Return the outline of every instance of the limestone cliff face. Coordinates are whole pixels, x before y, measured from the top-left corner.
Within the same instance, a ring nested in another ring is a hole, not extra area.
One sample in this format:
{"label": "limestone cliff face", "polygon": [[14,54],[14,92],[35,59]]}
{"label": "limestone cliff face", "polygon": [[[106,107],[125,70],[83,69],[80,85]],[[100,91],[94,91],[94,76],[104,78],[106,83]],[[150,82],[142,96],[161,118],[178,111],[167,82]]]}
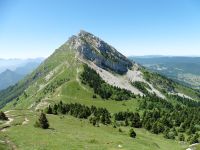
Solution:
{"label": "limestone cliff face", "polygon": [[98,66],[106,70],[108,70],[121,74],[127,73],[126,72],[129,70],[127,69],[132,67],[132,62],[128,60],[125,56],[118,52],[116,49],[109,45],[105,42],[90,33],[83,31],[81,31],[77,36],[73,36],[69,39],[67,43],[74,49],[78,51],[79,55],[85,59],[89,60],[96,64]]}

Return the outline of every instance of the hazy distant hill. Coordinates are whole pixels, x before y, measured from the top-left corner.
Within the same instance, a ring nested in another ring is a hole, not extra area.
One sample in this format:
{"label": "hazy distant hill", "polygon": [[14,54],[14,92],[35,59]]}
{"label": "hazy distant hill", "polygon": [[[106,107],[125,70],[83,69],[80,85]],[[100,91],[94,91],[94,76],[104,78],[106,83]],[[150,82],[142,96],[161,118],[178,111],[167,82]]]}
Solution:
{"label": "hazy distant hill", "polygon": [[29,62],[23,66],[19,67],[15,69],[15,72],[19,74],[25,75],[32,72],[34,69],[38,67],[38,66],[41,62],[42,61],[39,61],[35,62]]}
{"label": "hazy distant hill", "polygon": [[173,57],[153,56],[148,56],[138,57],[134,56],[136,57],[128,57],[132,60],[135,61],[140,64],[144,66],[153,71],[155,71],[164,75],[170,78],[178,81],[190,86],[194,88],[200,88],[200,57]]}
{"label": "hazy distant hill", "polygon": [[2,64],[0,64],[0,66],[4,66],[1,68],[7,67],[5,68],[7,69],[0,73],[0,90],[4,89],[12,85],[13,85],[28,74],[32,72],[35,68],[37,68],[40,63],[41,63],[43,59],[42,58],[38,58],[36,59],[29,59],[25,60],[15,59],[4,60],[2,59],[0,60]]}
{"label": "hazy distant hill", "polygon": [[38,64],[42,62],[44,59],[45,58],[41,58],[25,59],[4,59],[0,58],[0,73],[8,69],[13,71],[19,67],[23,67],[23,66],[28,64],[29,63],[34,63]]}
{"label": "hazy distant hill", "polygon": [[7,88],[9,86],[14,84],[18,81],[23,78],[23,75],[19,74],[16,73],[16,72],[9,70],[7,70],[5,71],[0,74],[0,90]]}

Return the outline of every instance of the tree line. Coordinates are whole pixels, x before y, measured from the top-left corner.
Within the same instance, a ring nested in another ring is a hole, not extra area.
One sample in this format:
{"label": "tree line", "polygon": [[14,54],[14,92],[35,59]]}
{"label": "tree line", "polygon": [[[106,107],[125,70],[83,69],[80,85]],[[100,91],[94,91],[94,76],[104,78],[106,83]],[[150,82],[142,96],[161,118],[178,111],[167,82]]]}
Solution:
{"label": "tree line", "polygon": [[53,115],[62,114],[68,114],[73,116],[77,118],[85,119],[89,119],[90,121],[94,126],[99,124],[100,123],[106,125],[111,123],[111,116],[109,112],[106,108],[98,108],[95,106],[88,107],[88,106],[76,103],[67,104],[63,104],[63,102],[61,101],[57,104],[55,104],[46,108],[46,110],[45,110],[47,114],[55,114]]}
{"label": "tree line", "polygon": [[[77,103],[65,104],[61,101],[58,104],[50,105],[45,109],[45,112],[48,114],[55,114],[53,115],[66,114],[71,115],[74,117],[84,119],[89,119],[89,122],[94,126],[99,126],[100,122],[101,123],[105,125],[108,125],[114,122],[111,121],[111,115],[107,109],[105,108],[98,108],[95,106],[88,107],[88,106]],[[130,122],[132,127],[140,128],[142,124],[141,125],[140,116],[138,113],[133,113],[119,112],[114,115],[115,117],[115,121],[124,120],[125,116],[126,116],[128,122]],[[49,124],[44,113],[41,113],[41,114],[38,120],[35,124],[35,127],[40,127],[44,129],[48,128],[49,126]],[[129,136],[133,138],[137,137],[136,136],[136,134],[133,128],[131,128],[129,132]],[[127,123],[127,127],[129,124],[130,123]],[[129,117],[129,121],[128,120]]]}
{"label": "tree line", "polygon": [[127,126],[129,126],[130,124],[131,127],[140,128],[142,127],[142,124],[141,119],[139,113],[135,112],[137,113],[130,112],[126,111],[128,112],[119,112],[114,114],[114,117],[115,121],[124,121],[124,125]]}
{"label": "tree line", "polygon": [[[141,119],[142,121],[142,127],[143,127],[148,130],[155,134],[163,133],[165,138],[171,139],[175,139],[176,136],[178,136],[179,140],[185,140],[185,135],[188,135],[187,141],[192,144],[198,141],[199,136],[198,134],[200,130],[200,108],[198,107],[192,107],[195,105],[190,105],[190,101],[188,101],[184,102],[185,105],[180,104],[178,103],[173,105],[169,102],[165,100],[162,100],[158,98],[153,99],[151,98],[147,98],[140,101],[140,110],[143,110],[144,112]],[[179,97],[179,100],[184,101],[185,98],[181,99]],[[188,102],[189,104],[186,103]]]}
{"label": "tree line", "polygon": [[200,102],[198,101],[193,100],[188,98],[179,96],[180,95],[168,95],[168,97],[174,99],[172,100],[176,100],[176,101],[181,103],[186,106],[191,107],[199,107],[200,106]]}
{"label": "tree line", "polygon": [[148,92],[147,88],[150,89],[152,88],[146,83],[138,81],[134,81],[136,82],[132,82],[132,85],[138,89],[140,91],[147,96],[150,95],[149,90]]}
{"label": "tree line", "polygon": [[100,76],[97,72],[86,65],[84,65],[84,70],[81,75],[81,80],[83,84],[87,84],[88,85],[92,88],[93,88],[95,94],[97,94],[101,96],[101,98],[106,99],[110,99],[108,98],[119,101],[126,100],[130,99],[131,97],[135,97],[135,95],[131,93],[131,91],[124,89],[122,89],[118,87],[107,84]]}

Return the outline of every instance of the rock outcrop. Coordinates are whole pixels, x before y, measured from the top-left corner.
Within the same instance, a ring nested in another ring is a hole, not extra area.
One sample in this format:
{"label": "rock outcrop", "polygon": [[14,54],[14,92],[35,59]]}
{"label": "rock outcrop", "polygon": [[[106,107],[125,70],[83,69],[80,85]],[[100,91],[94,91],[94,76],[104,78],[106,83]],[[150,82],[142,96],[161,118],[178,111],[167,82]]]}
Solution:
{"label": "rock outcrop", "polygon": [[80,31],[80,33],[76,36],[72,36],[67,42],[73,49],[78,50],[78,54],[85,59],[89,60],[96,64],[98,66],[106,70],[112,71],[121,74],[125,74],[128,70],[128,69],[132,67],[132,62],[125,57],[125,56],[120,53],[114,48],[99,38],[95,36],[90,33],[84,31]]}

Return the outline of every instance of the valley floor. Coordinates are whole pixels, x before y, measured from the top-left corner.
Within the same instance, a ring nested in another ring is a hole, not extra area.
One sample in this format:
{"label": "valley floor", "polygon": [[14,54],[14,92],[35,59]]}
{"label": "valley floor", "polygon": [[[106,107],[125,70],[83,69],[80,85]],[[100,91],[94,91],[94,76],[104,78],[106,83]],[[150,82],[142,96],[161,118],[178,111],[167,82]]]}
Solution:
{"label": "valley floor", "polygon": [[162,135],[156,135],[149,132],[143,129],[135,129],[137,135],[137,139],[133,139],[128,136],[129,127],[121,127],[122,131],[123,132],[119,132],[119,128],[114,128],[110,125],[108,126],[102,125],[99,127],[95,127],[90,124],[87,120],[81,120],[68,115],[62,115],[58,116],[52,115],[47,115],[50,125],[50,129],[45,130],[34,127],[35,120],[38,118],[39,113],[28,110],[14,110],[6,113],[10,118],[14,120],[8,124],[4,123],[0,124],[1,129],[4,125],[10,126],[1,131],[0,138],[0,149],[5,150],[13,149],[16,150],[65,150],[63,149],[72,150],[78,149],[99,150],[115,150],[119,149],[124,150],[183,150],[189,146],[186,144],[182,144],[177,141],[169,140],[163,138]]}

